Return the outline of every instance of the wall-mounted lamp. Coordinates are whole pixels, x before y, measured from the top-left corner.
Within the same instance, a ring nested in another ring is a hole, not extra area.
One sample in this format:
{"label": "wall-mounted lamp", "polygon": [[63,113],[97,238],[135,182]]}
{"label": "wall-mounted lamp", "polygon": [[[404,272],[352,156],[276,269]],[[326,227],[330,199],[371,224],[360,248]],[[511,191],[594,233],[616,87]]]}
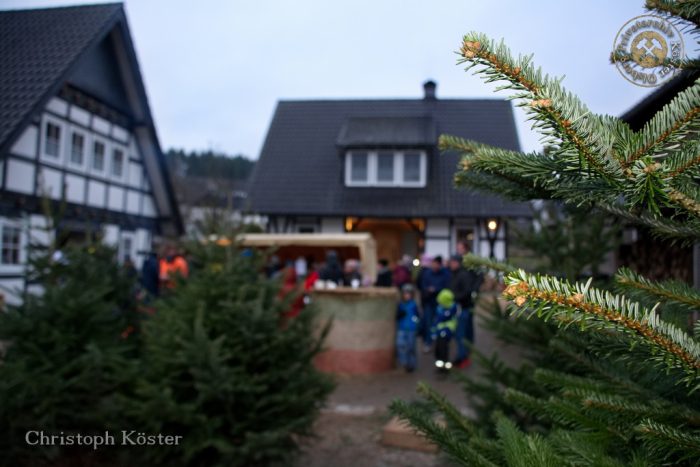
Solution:
{"label": "wall-mounted lamp", "polygon": [[497,237],[499,226],[499,221],[495,218],[491,218],[486,223],[486,233],[489,244],[489,258],[495,258],[495,244]]}

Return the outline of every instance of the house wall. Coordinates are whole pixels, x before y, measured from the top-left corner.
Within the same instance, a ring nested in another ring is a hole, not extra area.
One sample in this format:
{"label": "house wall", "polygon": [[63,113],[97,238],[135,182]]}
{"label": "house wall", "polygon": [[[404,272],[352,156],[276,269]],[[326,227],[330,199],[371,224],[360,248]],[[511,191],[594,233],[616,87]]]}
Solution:
{"label": "house wall", "polygon": [[[83,206],[104,212],[113,221],[100,224],[104,241],[116,247],[120,260],[130,257],[139,268],[144,257],[141,253],[150,250],[152,234],[150,226],[158,220],[159,214],[140,151],[134,136],[125,128],[58,97],[54,97],[49,101],[44,110],[23,132],[12,146],[0,165],[0,192],[9,198],[27,196],[31,199],[45,197],[58,201],[63,199],[72,206]],[[21,264],[5,264],[0,256],[0,290],[7,303],[17,303],[20,298],[16,291],[25,289],[24,276],[28,254],[27,250],[31,244],[49,244],[54,234],[47,232],[45,216],[6,203],[0,216],[0,229],[4,226],[20,226],[22,233],[22,247]],[[57,156],[48,155],[46,129],[49,123],[61,129]],[[71,159],[71,142],[73,132],[84,137],[83,159],[81,163]],[[103,142],[105,149],[103,170],[97,170],[93,163],[93,145],[95,141]],[[114,150],[121,150],[123,155],[121,175],[115,169]],[[87,219],[74,218],[77,224]],[[2,236],[0,231],[0,247],[2,247]]]}
{"label": "house wall", "polygon": [[507,231],[505,222],[499,222],[496,233],[489,233],[487,226],[488,220],[485,219],[480,220],[476,229],[477,235],[475,238],[475,242],[477,246],[475,249],[475,253],[484,257],[489,257],[491,253],[491,241],[489,240],[489,236],[493,237],[493,255],[496,260],[502,261],[507,258]]}
{"label": "house wall", "polygon": [[[29,215],[25,213],[17,216],[0,216],[0,239],[3,235],[3,228],[20,228],[20,251],[18,264],[7,264],[5,256],[0,256],[0,292],[7,304],[17,304],[21,301],[20,296],[25,289],[36,287],[26,283],[25,278],[28,266],[27,262],[31,253],[31,249],[40,246],[47,246],[55,239],[55,233],[50,227],[45,216],[33,214]],[[132,229],[115,224],[104,224],[100,233],[105,243],[115,248],[119,260],[123,261],[127,256],[134,261],[137,268],[141,267],[146,252],[151,249],[152,233],[147,229],[142,228]],[[39,289],[29,291],[39,292]]]}
{"label": "house wall", "polygon": [[343,233],[345,232],[344,221],[343,217],[334,217],[330,218],[321,218],[321,232],[325,233],[334,234]]}
{"label": "house wall", "polygon": [[[439,255],[446,259],[455,252],[460,232],[469,231],[472,235],[471,248],[472,252],[480,256],[488,257],[490,253],[490,247],[489,234],[494,238],[494,257],[498,260],[505,260],[507,256],[507,230],[504,222],[499,222],[497,232],[490,234],[487,228],[488,219],[464,218],[431,218],[425,220],[424,243],[424,252],[433,257]],[[298,218],[291,216],[270,216],[268,220],[267,231],[273,233],[297,233],[305,226],[314,226],[313,218]],[[329,233],[345,233],[345,219],[340,217],[322,217],[315,224],[314,232]],[[402,238],[400,248],[402,252],[406,253],[412,250],[407,242],[413,240],[416,244],[419,239],[418,232],[414,236]]]}
{"label": "house wall", "polygon": [[450,219],[444,218],[435,218],[433,219],[427,219],[425,231],[425,253],[430,256],[434,257],[439,255],[446,259],[452,251],[451,241],[453,234],[451,230],[451,224]]}
{"label": "house wall", "polygon": [[[48,103],[45,110],[37,121],[28,126],[12,147],[5,161],[2,187],[5,191],[29,195],[46,196],[58,201],[64,194],[67,202],[109,210],[114,212],[155,219],[159,216],[140,152],[133,135],[125,129],[85,110],[58,98],[53,98]],[[48,124],[57,125],[61,133],[58,157],[47,155],[46,129]],[[84,138],[84,148],[82,164],[71,161],[71,140],[74,133]],[[105,144],[104,168],[100,171],[93,166],[94,142]],[[115,174],[114,151],[121,151],[123,155],[121,175]]]}

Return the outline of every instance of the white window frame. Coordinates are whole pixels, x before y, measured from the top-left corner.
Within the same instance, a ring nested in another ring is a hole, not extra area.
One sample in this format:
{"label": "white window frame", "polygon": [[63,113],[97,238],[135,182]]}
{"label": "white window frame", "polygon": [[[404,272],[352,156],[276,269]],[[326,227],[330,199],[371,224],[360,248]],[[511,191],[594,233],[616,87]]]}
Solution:
{"label": "white window frame", "polygon": [[[129,154],[127,148],[124,146],[116,144],[112,144],[109,151],[109,174],[110,178],[121,181],[125,180],[128,169],[129,159]],[[122,155],[122,170],[121,175],[114,174],[114,153],[115,149],[121,151]]]}
{"label": "white window frame", "polygon": [[[351,187],[391,187],[414,188],[422,188],[426,186],[427,178],[427,155],[425,150],[417,149],[395,150],[387,150],[380,149],[376,150],[350,150],[345,153],[345,185]],[[420,179],[416,182],[404,180],[404,154],[407,153],[418,153],[420,156]],[[393,180],[389,181],[378,181],[378,158],[380,152],[393,152],[394,161]],[[367,153],[368,159],[368,177],[366,181],[360,181],[352,180],[352,157],[355,152]]]}
{"label": "white window frame", "polygon": [[[27,259],[26,244],[27,246],[26,237],[26,233],[21,220],[0,219],[0,271],[4,273],[17,273],[22,272],[26,264]],[[2,254],[3,231],[5,227],[9,227],[19,229],[20,233],[19,244],[19,264],[9,264],[3,263]]]}
{"label": "white window frame", "polygon": [[[90,158],[89,163],[89,169],[90,173],[95,174],[102,176],[106,176],[109,174],[110,166],[111,145],[109,143],[105,138],[93,135],[91,139],[89,155]],[[105,149],[104,152],[104,157],[102,170],[99,170],[94,167],[94,148],[97,141],[103,144]]]}
{"label": "white window frame", "polygon": [[[40,139],[40,149],[41,160],[56,165],[62,165],[65,156],[67,139],[66,136],[67,132],[65,122],[58,118],[45,114],[44,114],[42,119]],[[46,133],[49,123],[58,127],[60,132],[58,148],[58,156],[48,155],[46,151],[47,138]]]}
{"label": "white window frame", "polygon": [[[93,147],[91,135],[79,127],[74,125],[70,125],[68,132],[69,137],[67,143],[66,158],[68,166],[76,168],[84,168],[88,163],[89,156],[91,156]],[[81,164],[75,163],[72,159],[72,144],[73,134],[77,133],[83,136],[84,143],[83,160]]]}

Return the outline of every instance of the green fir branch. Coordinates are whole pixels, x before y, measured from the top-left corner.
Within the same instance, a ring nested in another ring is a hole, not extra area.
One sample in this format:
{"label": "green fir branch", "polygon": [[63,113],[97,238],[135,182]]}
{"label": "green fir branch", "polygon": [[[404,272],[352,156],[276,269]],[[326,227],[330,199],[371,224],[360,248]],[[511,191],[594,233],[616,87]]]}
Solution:
{"label": "green fir branch", "polygon": [[651,120],[647,122],[637,136],[631,140],[632,144],[628,149],[628,154],[623,164],[623,168],[629,168],[632,164],[646,155],[652,155],[661,151],[670,146],[678,143],[696,129],[700,120],[700,84],[697,83],[681,92],[668,104],[663,107]]}
{"label": "green fir branch", "polygon": [[457,410],[454,405],[448,402],[446,398],[437,392],[424,382],[419,382],[417,392],[425,398],[430,400],[434,403],[436,408],[445,416],[447,421],[453,424],[470,436],[475,436],[477,431],[473,423]]}
{"label": "green fir branch", "polygon": [[695,465],[699,465],[700,455],[700,432],[696,430],[694,431],[684,430],[678,427],[671,426],[647,419],[643,421],[638,425],[637,430],[645,444],[654,452],[662,456],[666,459],[672,459],[677,456],[681,460],[690,460]]}
{"label": "green fir branch", "polygon": [[646,400],[598,392],[582,393],[581,403],[586,407],[601,409],[605,411],[622,415],[624,420],[631,423],[645,419],[677,423],[683,423],[695,427],[700,427],[700,413],[679,404],[656,399]]}
{"label": "green fir branch", "polygon": [[533,466],[548,467],[559,467],[564,464],[564,460],[558,456],[546,439],[539,435],[535,434],[526,434],[519,430],[512,421],[501,415],[496,415],[496,428],[499,438],[502,442],[505,457],[508,465],[514,467],[529,467]]}
{"label": "green fir branch", "polygon": [[687,384],[697,378],[700,367],[700,345],[680,329],[660,319],[655,311],[640,307],[638,303],[629,301],[626,297],[590,287],[590,281],[584,285],[579,283],[572,285],[567,282],[553,277],[528,274],[521,270],[506,276],[506,282],[508,286],[504,292],[505,297],[513,300],[519,309],[519,315],[532,308],[537,315],[545,319],[553,318],[568,324],[575,322],[583,328],[600,327],[614,329],[625,333],[636,341],[645,343],[653,352],[655,361],[661,362],[670,367],[682,367],[687,374]]}
{"label": "green fir branch", "polygon": [[674,178],[680,175],[688,173],[692,176],[697,176],[700,172],[700,141],[696,139],[692,139],[684,142],[681,146],[666,157],[662,162],[668,171],[668,176]]}
{"label": "green fir branch", "polygon": [[645,6],[648,10],[665,15],[676,17],[695,24],[700,23],[700,5],[697,1],[661,0],[646,0]]}
{"label": "green fir branch", "polygon": [[463,256],[463,264],[466,268],[478,270],[480,269],[493,270],[505,273],[515,272],[518,269],[508,263],[489,258],[483,257],[470,253]]}
{"label": "green fir branch", "polygon": [[629,464],[627,464],[606,454],[606,451],[610,448],[609,443],[601,442],[600,436],[587,432],[576,431],[557,429],[552,432],[548,439],[558,453],[567,459],[569,465],[579,466],[614,467],[622,467]]}
{"label": "green fir branch", "polygon": [[595,205],[602,210],[633,224],[647,227],[657,237],[666,239],[671,242],[677,242],[683,245],[690,245],[700,238],[700,223],[696,220],[688,220],[683,222],[665,217],[658,217],[647,211],[637,210],[630,210],[624,207],[614,204],[599,203]]}
{"label": "green fir branch", "polygon": [[465,443],[462,437],[458,437],[449,429],[436,422],[423,410],[403,401],[396,400],[390,404],[390,411],[402,420],[407,421],[414,428],[441,447],[448,456],[462,466],[494,467],[497,465],[486,458]]}
{"label": "green fir branch", "polygon": [[615,282],[623,289],[635,290],[643,292],[656,299],[666,302],[672,302],[682,306],[689,311],[700,311],[700,291],[680,281],[670,280],[662,282],[654,281],[650,280],[635,272],[627,268],[622,268],[615,274]]}
{"label": "green fir branch", "polygon": [[507,83],[499,88],[517,92],[512,98],[520,100],[520,104],[535,122],[534,127],[543,133],[546,141],[560,141],[576,150],[582,162],[603,176],[612,177],[618,176],[620,167],[618,158],[613,156],[614,139],[611,132],[600,132],[601,128],[611,125],[616,126],[618,132],[629,132],[628,128],[613,119],[592,114],[578,98],[564,89],[560,84],[561,80],[544,75],[541,70],[532,64],[531,56],[514,58],[509,49],[502,43],[497,43],[481,33],[470,33],[464,36],[462,47],[459,53],[462,57],[458,63],[468,63],[467,69],[476,68],[475,74],[483,74],[485,82],[502,81]]}

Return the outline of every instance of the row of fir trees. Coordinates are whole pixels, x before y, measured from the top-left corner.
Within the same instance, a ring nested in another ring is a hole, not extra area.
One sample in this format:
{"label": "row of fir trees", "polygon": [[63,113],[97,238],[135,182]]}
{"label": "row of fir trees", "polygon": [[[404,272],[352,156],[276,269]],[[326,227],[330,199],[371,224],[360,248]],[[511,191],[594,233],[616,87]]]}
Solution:
{"label": "row of fir trees", "polygon": [[[59,255],[41,245],[33,248],[29,282],[43,293],[27,294],[22,304],[0,312],[0,341],[6,346],[0,368],[0,466],[123,466],[128,465],[213,466],[289,465],[294,459],[301,439],[311,434],[313,421],[334,384],[327,375],[319,373],[311,362],[319,351],[324,335],[315,323],[316,312],[310,306],[292,321],[283,318],[292,297],[280,298],[280,284],[262,275],[263,255],[231,246],[196,243],[189,245],[190,277],[164,296],[146,305],[137,299],[135,275],[117,263],[115,250],[96,241],[88,247],[65,246]],[[122,445],[122,431],[129,433],[132,441],[142,434],[181,437],[177,445]],[[93,448],[77,445],[76,435],[100,435],[107,431],[115,438],[115,445]],[[39,445],[24,438],[30,431],[59,436],[53,445]]]}

